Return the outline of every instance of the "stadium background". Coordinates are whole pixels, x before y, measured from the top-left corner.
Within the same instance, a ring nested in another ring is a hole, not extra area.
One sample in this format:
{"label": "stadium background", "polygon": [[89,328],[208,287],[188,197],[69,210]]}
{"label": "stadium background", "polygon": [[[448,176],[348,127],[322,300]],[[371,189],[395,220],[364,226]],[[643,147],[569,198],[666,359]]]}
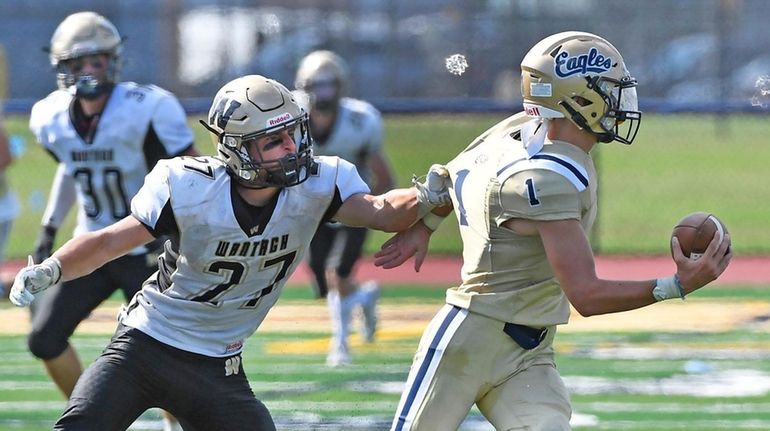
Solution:
{"label": "stadium background", "polygon": [[[436,161],[446,161],[487,126],[520,109],[518,65],[527,49],[547,34],[572,29],[591,31],[614,41],[639,81],[640,106],[646,117],[631,158],[620,145],[602,146],[594,154],[602,172],[600,193],[615,197],[630,194],[667,207],[650,215],[634,208],[634,199],[625,199],[620,210],[602,208],[592,243],[598,252],[658,254],[665,237],[645,235],[645,230],[664,231],[680,216],[696,209],[716,212],[754,240],[742,250],[753,254],[770,252],[770,233],[755,235],[746,220],[770,219],[770,209],[755,206],[750,217],[732,217],[724,212],[751,199],[770,199],[770,189],[752,167],[759,162],[746,144],[759,145],[768,110],[752,105],[753,97],[766,105],[770,89],[763,98],[757,80],[770,74],[770,37],[765,29],[770,3],[763,0],[488,0],[484,1],[434,0],[415,1],[335,0],[250,1],[240,0],[124,0],[104,3],[94,0],[0,2],[0,82],[0,98],[11,121],[13,149],[22,156],[11,170],[11,182],[20,194],[23,211],[16,228],[31,231],[42,213],[52,165],[47,157],[36,158],[37,147],[24,124],[31,105],[54,89],[54,80],[44,48],[60,19],[74,11],[94,9],[111,19],[125,38],[123,79],[157,84],[179,95],[197,132],[196,118],[207,110],[212,96],[223,83],[241,74],[262,73],[290,85],[300,58],[316,48],[336,50],[350,63],[350,94],[370,101],[385,113],[387,146],[401,185]],[[688,160],[696,151],[700,165],[693,164],[690,180],[707,181],[698,187],[697,200],[674,161]],[[465,56],[470,66],[461,77],[447,72],[444,59],[456,52]],[[444,253],[457,252],[459,244],[440,234],[435,250]],[[15,231],[8,251],[13,258],[25,255],[26,248]],[[196,134],[196,143],[203,153],[212,149],[205,132]],[[721,164],[719,176],[708,176],[705,169]],[[737,175],[744,177],[745,187],[730,187]],[[370,251],[383,237],[376,234],[368,246]],[[604,198],[601,205],[614,205]],[[672,113],[695,114],[674,117]]]}
{"label": "stadium background", "polygon": [[[765,30],[770,4],[763,0],[478,0],[472,1],[450,0],[266,0],[258,1],[236,0],[125,0],[106,2],[95,0],[34,0],[22,2],[0,2],[0,42],[7,52],[6,81],[6,111],[27,112],[31,102],[50,92],[53,80],[47,79],[48,58],[42,51],[59,21],[72,11],[95,9],[111,20],[126,39],[124,78],[159,85],[180,95],[191,112],[201,112],[222,83],[244,73],[260,73],[291,84],[298,59],[315,48],[330,48],[340,53],[351,64],[351,94],[370,100],[387,112],[411,110],[465,111],[508,109],[517,106],[518,65],[526,50],[545,35],[560,31],[582,29],[607,37],[621,50],[632,72],[639,78],[642,106],[646,111],[747,109],[757,76],[770,70],[770,39]],[[460,80],[444,71],[444,59],[455,52],[466,55],[470,66]]]}
{"label": "stadium background", "polygon": [[[15,222],[10,257],[23,258],[34,239],[55,165],[34,143],[25,125],[31,104],[54,89],[55,80],[44,51],[54,27],[70,12],[93,9],[108,17],[126,38],[122,79],[157,84],[177,93],[188,111],[192,127],[222,83],[242,73],[262,73],[291,84],[298,59],[315,48],[330,48],[345,56],[351,67],[351,95],[370,100],[386,114],[386,148],[402,185],[437,159],[443,161],[490,124],[519,109],[517,67],[527,49],[546,34],[576,29],[594,32],[613,41],[640,82],[641,108],[646,114],[638,141],[630,148],[615,144],[597,149],[602,194],[597,242],[602,252],[618,254],[657,254],[659,267],[672,221],[696,208],[713,211],[725,220],[735,239],[736,255],[770,255],[770,187],[766,180],[768,121],[766,109],[752,105],[753,96],[766,103],[756,85],[759,77],[770,74],[770,37],[765,29],[770,3],[762,0],[531,0],[423,1],[332,0],[328,1],[80,0],[0,1],[0,40],[4,53],[0,66],[0,90],[15,151],[20,155],[9,176],[25,211]],[[575,315],[557,338],[557,361],[573,396],[576,429],[693,430],[770,429],[770,296],[767,279],[718,282],[688,298],[685,304],[672,302],[629,313],[585,319]],[[312,299],[307,283],[294,281],[260,331],[248,341],[244,364],[256,393],[274,413],[280,429],[386,429],[422,329],[442,301],[446,280],[426,275],[386,285],[382,302],[382,332],[372,347],[354,342],[355,366],[333,372],[322,366],[329,335],[324,307]],[[0,302],[0,430],[48,430],[64,405],[41,367],[26,351],[24,336],[28,328],[27,312]],[[109,338],[119,300],[102,306],[78,331],[74,340],[86,363],[96,357]],[[431,250],[456,255],[459,246],[453,226],[445,222]],[[460,77],[446,72],[443,59],[457,52],[466,56],[470,68]],[[474,410],[462,430],[490,429]],[[133,429],[158,429],[157,412],[150,412]],[[204,151],[212,150],[206,136],[197,129],[196,144]],[[370,250],[386,236],[374,235]]]}

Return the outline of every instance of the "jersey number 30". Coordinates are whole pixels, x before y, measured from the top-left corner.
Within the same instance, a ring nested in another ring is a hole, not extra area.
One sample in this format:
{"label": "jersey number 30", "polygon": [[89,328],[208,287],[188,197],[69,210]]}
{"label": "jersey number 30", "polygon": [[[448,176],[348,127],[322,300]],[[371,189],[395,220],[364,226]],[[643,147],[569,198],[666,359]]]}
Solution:
{"label": "jersey number 30", "polygon": [[[101,174],[104,183],[102,188],[103,194],[107,201],[106,204],[113,219],[119,220],[129,215],[130,208],[129,203],[124,187],[121,171],[113,167],[107,167],[102,170]],[[93,219],[99,217],[105,207],[105,203],[101,202],[94,187],[94,178],[95,174],[93,170],[89,168],[80,168],[73,172],[74,177],[79,183],[83,194],[87,197],[87,201],[83,206],[84,211],[88,217]]]}

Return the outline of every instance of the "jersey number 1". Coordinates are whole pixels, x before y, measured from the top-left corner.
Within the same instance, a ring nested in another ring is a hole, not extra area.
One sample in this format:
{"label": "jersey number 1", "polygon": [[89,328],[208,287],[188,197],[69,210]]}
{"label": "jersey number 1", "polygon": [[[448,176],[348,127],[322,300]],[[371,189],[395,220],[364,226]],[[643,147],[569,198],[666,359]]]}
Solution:
{"label": "jersey number 1", "polygon": [[527,187],[527,192],[530,206],[537,206],[541,204],[537,196],[535,188],[533,178],[528,178],[524,181]]}

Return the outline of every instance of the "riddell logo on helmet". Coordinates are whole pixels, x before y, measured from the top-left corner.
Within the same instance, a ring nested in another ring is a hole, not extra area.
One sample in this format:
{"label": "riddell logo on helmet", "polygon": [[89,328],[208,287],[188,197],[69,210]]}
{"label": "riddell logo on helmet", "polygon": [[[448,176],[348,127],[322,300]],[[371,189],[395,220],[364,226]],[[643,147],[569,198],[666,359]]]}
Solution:
{"label": "riddell logo on helmet", "polygon": [[269,127],[275,126],[286,122],[292,119],[293,118],[291,114],[287,112],[276,117],[275,117],[268,119],[266,124],[268,128]]}
{"label": "riddell logo on helmet", "polygon": [[540,113],[538,107],[532,106],[525,106],[525,111],[528,116],[533,117],[539,117]]}
{"label": "riddell logo on helmet", "polygon": [[575,56],[571,56],[567,51],[563,51],[556,56],[554,70],[557,76],[564,78],[577,74],[598,73],[603,73],[609,71],[613,63],[612,59],[599,53],[596,48],[591,48],[588,53]]}

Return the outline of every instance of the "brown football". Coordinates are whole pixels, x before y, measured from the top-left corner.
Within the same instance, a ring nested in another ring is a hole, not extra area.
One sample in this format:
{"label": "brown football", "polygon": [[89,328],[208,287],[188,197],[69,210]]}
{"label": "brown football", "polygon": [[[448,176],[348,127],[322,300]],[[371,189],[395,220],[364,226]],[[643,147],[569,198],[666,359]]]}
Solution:
{"label": "brown football", "polygon": [[692,259],[698,259],[703,254],[716,233],[719,232],[722,239],[727,232],[727,230],[723,223],[714,215],[706,212],[697,212],[688,215],[681,219],[673,229],[672,236],[676,236],[679,242],[684,255]]}

